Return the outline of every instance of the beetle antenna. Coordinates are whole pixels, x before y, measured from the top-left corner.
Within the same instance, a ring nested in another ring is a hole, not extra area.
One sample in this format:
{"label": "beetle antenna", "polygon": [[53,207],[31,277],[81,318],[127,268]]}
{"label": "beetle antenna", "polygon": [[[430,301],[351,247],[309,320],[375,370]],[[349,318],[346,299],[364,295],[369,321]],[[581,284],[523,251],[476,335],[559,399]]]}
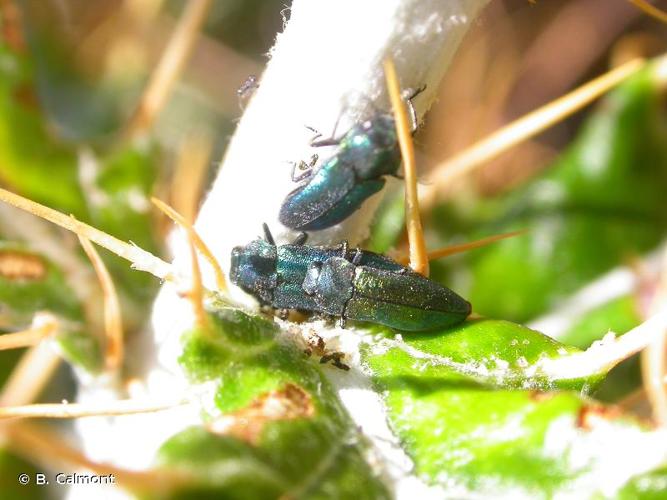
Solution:
{"label": "beetle antenna", "polygon": [[262,228],[263,226],[264,237],[267,243],[268,243],[273,246],[277,246],[276,245],[275,241],[267,224],[263,222]]}

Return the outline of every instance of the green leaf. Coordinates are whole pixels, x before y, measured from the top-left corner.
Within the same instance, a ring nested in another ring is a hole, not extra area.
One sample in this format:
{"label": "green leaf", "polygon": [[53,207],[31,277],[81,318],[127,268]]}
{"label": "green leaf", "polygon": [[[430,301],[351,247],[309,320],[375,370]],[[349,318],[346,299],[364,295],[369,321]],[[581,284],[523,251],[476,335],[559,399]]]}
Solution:
{"label": "green leaf", "polygon": [[[368,341],[368,345],[362,350],[362,359],[377,391],[382,395],[391,427],[398,436],[405,450],[415,463],[416,473],[429,483],[441,487],[455,497],[465,498],[471,495],[526,496],[533,498],[549,498],[558,493],[577,491],[580,498],[589,498],[602,493],[605,486],[598,478],[610,473],[613,460],[623,461],[627,441],[619,441],[618,448],[611,452],[612,444],[596,445],[600,441],[613,440],[625,433],[637,435],[636,447],[656,455],[661,448],[659,441],[633,421],[620,419],[610,411],[582,398],[579,394],[595,386],[603,374],[594,374],[584,379],[548,381],[539,376],[540,361],[578,352],[524,327],[503,321],[474,320],[448,331],[435,334],[406,335],[401,338]],[[580,393],[510,390],[516,387],[542,389],[576,388]],[[585,486],[577,489],[578,480]]]}
{"label": "green leaf", "polygon": [[[194,498],[202,494],[227,498],[271,498],[280,496],[318,498],[339,497],[388,498],[388,492],[364,459],[365,441],[347,414],[320,368],[312,362],[288,340],[280,338],[280,332],[276,325],[262,318],[220,306],[211,315],[210,328],[193,330],[185,335],[181,364],[194,382],[214,382],[217,387],[211,395],[211,403],[203,406],[216,409],[206,416],[210,429],[192,428],[171,438],[160,450],[160,463],[186,470],[196,476],[196,481],[177,497]],[[264,414],[259,410],[268,398],[283,402],[288,389],[300,397],[288,407],[293,409],[289,416],[276,417],[275,413]],[[224,431],[212,432],[220,422],[232,422]],[[235,427],[237,421],[244,423]]]}
{"label": "green leaf", "polygon": [[468,297],[477,313],[523,322],[544,312],[595,277],[620,264],[630,255],[643,252],[655,247],[665,234],[667,207],[664,202],[664,187],[667,183],[667,129],[660,99],[660,91],[651,72],[644,71],[611,93],[583,127],[578,138],[552,167],[538,179],[496,200],[480,202],[471,210],[469,199],[463,200],[460,207],[450,205],[441,209],[437,218],[446,231],[463,230],[467,239],[527,228],[526,234],[501,241],[487,247],[469,252],[463,260],[434,263],[434,274]]}
{"label": "green leaf", "polygon": [[540,333],[517,324],[499,320],[480,319],[466,321],[462,324],[442,332],[433,332],[392,337],[385,331],[386,338],[365,345],[362,352],[364,360],[372,370],[375,379],[383,379],[383,384],[400,387],[405,383],[424,384],[429,387],[437,388],[481,386],[485,385],[506,388],[528,388],[544,390],[559,388],[575,388],[582,391],[590,391],[599,381],[603,374],[596,373],[582,379],[551,380],[540,374],[539,364],[547,359],[554,359],[579,351],[574,348],[565,346]]}
{"label": "green leaf", "polygon": [[[133,242],[148,251],[157,253],[159,249],[150,207],[149,198],[158,174],[158,150],[150,145],[121,143],[97,154],[89,147],[83,148],[64,142],[52,134],[52,124],[48,123],[38,103],[33,85],[33,71],[27,59],[0,45],[0,182],[27,198],[76,217],[120,239]],[[133,272],[126,261],[114,256],[104,255],[121,296],[125,298],[123,307],[130,330],[145,320],[145,307],[154,296],[157,288],[155,280],[143,273]]]}
{"label": "green leaf", "polygon": [[75,152],[57,141],[49,132],[38,103],[32,85],[32,72],[28,61],[12,52],[0,43],[0,180],[5,185],[31,199],[66,213],[71,213],[84,220],[87,213],[82,191],[78,182],[77,159]]}
{"label": "green leaf", "polygon": [[358,445],[346,435],[340,435],[334,438],[317,422],[300,421],[296,422],[271,424],[267,427],[261,445],[253,446],[234,438],[214,435],[198,427],[186,430],[170,439],[161,449],[161,464],[177,467],[195,474],[198,481],[188,488],[176,494],[176,498],[225,498],[277,498],[287,495],[294,498],[347,498],[373,499],[390,498],[383,485],[371,475],[369,468],[358,449]]}

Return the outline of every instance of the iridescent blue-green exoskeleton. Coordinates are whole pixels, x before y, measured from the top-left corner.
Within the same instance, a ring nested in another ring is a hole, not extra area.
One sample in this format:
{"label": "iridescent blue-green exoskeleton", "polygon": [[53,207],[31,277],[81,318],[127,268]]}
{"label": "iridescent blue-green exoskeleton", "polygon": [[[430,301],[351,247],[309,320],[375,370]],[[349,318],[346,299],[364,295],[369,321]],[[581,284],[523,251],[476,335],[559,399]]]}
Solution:
{"label": "iridescent blue-green exoskeleton", "polygon": [[[288,195],[282,204],[279,214],[279,219],[282,224],[292,229],[304,231],[325,229],[341,222],[361,207],[365,200],[382,189],[385,183],[384,175],[396,176],[401,162],[401,157],[393,115],[386,113],[377,113],[374,117],[355,125],[341,139],[329,139],[311,142],[312,146],[338,145],[335,154],[321,164],[320,168],[315,168],[313,164],[307,165],[304,173],[298,176],[293,172],[292,178],[295,182],[306,181]],[[413,128],[416,128],[416,115],[411,101],[423,88],[410,92],[406,99],[409,105],[413,120]]]}
{"label": "iridescent blue-green exoskeleton", "polygon": [[376,323],[407,331],[424,331],[447,327],[462,322],[471,312],[470,304],[451,290],[414,272],[408,268],[384,256],[360,249],[350,250],[345,242],[336,247],[306,246],[304,236],[292,244],[276,246],[267,230],[266,239],[258,239],[245,246],[233,248],[231,263],[231,281],[258,299],[262,304],[279,309],[293,309],[338,317],[344,325],[346,319]]}

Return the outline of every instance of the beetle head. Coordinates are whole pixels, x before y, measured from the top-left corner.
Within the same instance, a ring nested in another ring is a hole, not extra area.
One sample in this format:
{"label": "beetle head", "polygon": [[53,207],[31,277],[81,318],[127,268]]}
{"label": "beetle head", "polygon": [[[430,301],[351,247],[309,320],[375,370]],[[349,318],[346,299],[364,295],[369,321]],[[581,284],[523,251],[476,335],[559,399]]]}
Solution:
{"label": "beetle head", "polygon": [[263,303],[268,304],[272,302],[273,291],[277,284],[277,275],[276,271],[277,251],[276,246],[269,243],[259,238],[247,245],[235,247],[232,251],[231,259],[230,278],[232,282],[247,292],[255,296]]}

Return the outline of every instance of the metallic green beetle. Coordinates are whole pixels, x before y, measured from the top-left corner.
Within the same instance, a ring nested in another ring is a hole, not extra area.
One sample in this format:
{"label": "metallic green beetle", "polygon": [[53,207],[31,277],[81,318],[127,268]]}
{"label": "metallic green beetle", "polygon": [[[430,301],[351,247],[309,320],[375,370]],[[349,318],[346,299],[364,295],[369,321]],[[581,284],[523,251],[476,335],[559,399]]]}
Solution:
{"label": "metallic green beetle", "polygon": [[[397,176],[401,158],[393,115],[386,113],[376,113],[372,118],[353,126],[341,139],[329,139],[313,142],[312,146],[338,145],[335,154],[321,164],[319,168],[315,169],[312,162],[301,176],[292,175],[294,182],[306,181],[288,194],[281,207],[278,218],[282,224],[292,229],[304,231],[325,229],[341,222],[361,207],[365,200],[382,189],[385,183],[384,176]],[[416,113],[410,101],[422,91],[423,87],[416,90],[409,90],[406,97],[413,120],[413,130],[417,125]]]}
{"label": "metallic green beetle", "polygon": [[276,246],[268,230],[265,239],[258,239],[245,246],[233,248],[231,263],[231,280],[265,305],[280,309],[293,309],[338,317],[343,325],[347,319],[381,324],[403,331],[424,331],[447,327],[462,322],[471,312],[470,304],[451,290],[422,276],[384,256],[358,249],[350,250],[345,242],[336,247],[305,246],[305,235],[293,244]]}

